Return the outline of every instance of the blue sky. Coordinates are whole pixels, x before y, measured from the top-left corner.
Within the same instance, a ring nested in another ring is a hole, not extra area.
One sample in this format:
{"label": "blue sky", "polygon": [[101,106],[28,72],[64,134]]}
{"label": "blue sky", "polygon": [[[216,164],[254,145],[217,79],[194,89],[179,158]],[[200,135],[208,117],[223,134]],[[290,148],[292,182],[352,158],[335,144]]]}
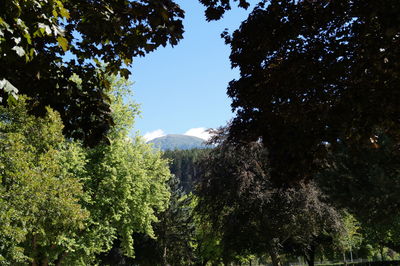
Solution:
{"label": "blue sky", "polygon": [[133,63],[131,80],[135,83],[132,88],[134,94],[133,100],[141,105],[142,118],[136,118],[135,129],[148,138],[152,138],[166,134],[183,134],[196,135],[200,137],[206,137],[203,131],[208,128],[214,128],[224,125],[233,117],[230,106],[230,100],[226,95],[226,89],[229,81],[238,77],[239,73],[237,69],[231,69],[229,59],[230,49],[219,36],[226,27],[230,32],[239,27],[240,22],[244,20],[249,12],[241,9],[235,8],[227,13],[222,20],[215,22],[206,22],[204,16],[204,7],[195,0],[176,0],[185,11],[185,18],[184,22],[185,30],[184,39],[175,47],[160,48],[156,51],[142,58],[136,58]]}

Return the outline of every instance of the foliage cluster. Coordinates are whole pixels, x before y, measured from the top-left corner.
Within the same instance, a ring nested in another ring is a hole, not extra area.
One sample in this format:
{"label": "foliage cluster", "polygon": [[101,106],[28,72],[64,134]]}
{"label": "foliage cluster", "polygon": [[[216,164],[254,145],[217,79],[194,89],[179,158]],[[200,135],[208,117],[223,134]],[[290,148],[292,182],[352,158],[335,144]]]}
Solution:
{"label": "foliage cluster", "polygon": [[[142,56],[166,44],[176,45],[183,35],[182,21],[184,13],[177,4],[170,0],[125,1],[55,0],[44,1],[6,0],[0,2],[0,95],[6,104],[7,94],[11,93],[15,96],[18,92],[30,96],[31,112],[43,116],[46,112],[45,107],[49,106],[60,113],[67,136],[83,140],[86,145],[92,146],[105,139],[107,132],[114,125],[108,94],[110,87],[107,76],[120,74],[126,78],[131,74],[127,67],[131,65],[133,57]],[[104,64],[105,68],[101,72],[97,69]]]}
{"label": "foliage cluster", "polygon": [[116,90],[110,97],[113,101],[115,127],[107,136],[110,140],[110,145],[98,145],[93,148],[84,148],[81,143],[65,138],[62,133],[62,123],[58,113],[49,108],[43,118],[34,117],[28,113],[25,97],[21,97],[15,104],[0,109],[1,154],[0,159],[1,178],[0,189],[1,194],[0,203],[1,214],[0,239],[0,263],[6,265],[24,264],[41,265],[53,264],[86,265],[95,263],[97,255],[110,250],[114,241],[119,240],[122,253],[129,257],[134,257],[133,233],[142,233],[154,238],[153,223],[157,221],[156,212],[165,210],[169,200],[170,194],[167,184],[170,174],[166,160],[162,159],[160,153],[156,152],[139,137],[129,138],[129,133],[137,110],[136,106],[123,103],[123,94],[126,82],[110,79]]}
{"label": "foliage cluster", "polygon": [[400,6],[397,1],[384,1],[384,5],[373,1],[283,1],[273,0],[260,2],[239,29],[225,38],[232,50],[230,58],[233,66],[240,69],[241,77],[231,82],[228,88],[228,95],[233,99],[232,108],[238,112],[231,126],[231,138],[238,140],[245,138],[256,140],[261,137],[263,142],[269,151],[273,178],[282,182],[293,182],[303,179],[313,179],[321,167],[320,162],[327,157],[326,142],[334,150],[343,143],[348,146],[354,147],[371,146],[371,139],[379,143],[384,140],[376,137],[383,133],[395,142],[399,140],[399,124],[395,121],[399,115],[398,103],[400,99],[398,91],[399,81],[399,34],[400,30],[397,16]]}
{"label": "foliage cluster", "polygon": [[[338,214],[334,216],[341,222],[339,235],[322,229],[325,240],[333,241],[328,247],[336,246],[346,252],[356,251],[365,256],[385,257],[385,250],[399,251],[398,239],[398,199],[400,123],[399,62],[399,2],[390,0],[381,2],[371,1],[294,1],[266,0],[258,3],[248,17],[233,34],[223,33],[226,43],[231,46],[231,64],[240,69],[240,78],[230,81],[227,94],[232,100],[232,108],[236,115],[227,130],[226,145],[232,154],[217,151],[206,160],[200,192],[199,211],[210,218],[223,238],[230,235],[240,239],[234,247],[246,254],[247,245],[256,253],[259,242],[253,243],[256,228],[269,232],[267,224],[262,226],[252,215],[264,206],[261,200],[252,208],[251,201],[270,191],[292,191],[282,197],[292,200],[280,202],[279,210],[289,207],[283,214],[301,215],[303,209],[310,223],[294,223],[300,226],[302,232],[308,232],[307,227],[316,229],[330,218],[325,214],[317,220],[320,208],[306,202],[320,203]],[[268,215],[269,219],[280,221],[280,226],[288,226],[287,232],[293,233],[294,239],[277,239],[283,255],[288,247],[291,255],[297,254],[299,249],[296,242],[300,239],[292,229],[292,219],[288,218],[279,219],[279,212]],[[201,1],[207,8],[208,19],[219,19],[234,1],[220,0],[216,1]],[[267,155],[261,157],[250,150],[244,151],[242,158],[239,152],[255,145],[260,145]],[[311,185],[317,193],[304,190],[302,197],[291,197],[298,191]],[[331,252],[321,243],[319,256],[328,256]],[[256,190],[260,183],[254,178],[263,174],[264,190]],[[229,234],[226,226],[236,222],[233,233]],[[297,199],[300,204],[294,210],[289,208]],[[310,265],[312,261],[303,249],[303,253]],[[252,230],[246,231],[246,221]],[[241,209],[242,205],[254,210]],[[308,244],[308,252],[312,250],[312,245]],[[243,0],[239,5],[247,7]],[[244,189],[248,184],[252,184],[248,190]],[[274,264],[280,264],[273,257]],[[273,207],[273,199],[268,201]],[[328,227],[335,228],[332,222]],[[263,172],[258,171],[267,166]]]}
{"label": "foliage cluster", "polygon": [[196,149],[180,150],[168,150],[163,153],[163,157],[171,161],[169,167],[172,174],[177,177],[180,183],[180,187],[187,193],[193,192],[198,181],[199,175],[199,163],[204,157],[212,149],[204,149],[194,148]]}

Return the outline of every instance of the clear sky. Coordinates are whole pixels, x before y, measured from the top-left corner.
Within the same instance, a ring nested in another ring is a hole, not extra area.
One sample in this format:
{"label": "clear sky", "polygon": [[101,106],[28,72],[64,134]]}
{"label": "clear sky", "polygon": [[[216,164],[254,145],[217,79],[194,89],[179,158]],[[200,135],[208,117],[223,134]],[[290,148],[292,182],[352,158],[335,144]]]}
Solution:
{"label": "clear sky", "polygon": [[204,15],[204,7],[196,0],[176,0],[185,11],[185,18],[184,23],[185,29],[184,38],[177,46],[161,48],[143,58],[136,58],[133,64],[131,79],[134,83],[133,87],[134,101],[141,104],[142,118],[136,118],[135,129],[148,138],[155,137],[165,134],[186,134],[202,136],[203,129],[214,128],[224,125],[234,116],[231,112],[230,101],[226,94],[227,83],[231,80],[238,77],[238,69],[231,69],[229,59],[230,49],[219,36],[226,27],[230,32],[239,27],[240,22],[244,20],[249,12],[238,8],[234,8],[226,14],[222,20],[214,22],[206,22]]}

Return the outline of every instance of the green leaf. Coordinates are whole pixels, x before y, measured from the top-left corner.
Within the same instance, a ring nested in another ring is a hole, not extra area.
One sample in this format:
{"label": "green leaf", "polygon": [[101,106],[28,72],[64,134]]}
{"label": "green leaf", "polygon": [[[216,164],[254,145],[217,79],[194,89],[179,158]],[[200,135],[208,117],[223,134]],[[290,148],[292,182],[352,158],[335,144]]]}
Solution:
{"label": "green leaf", "polygon": [[33,44],[32,43],[31,39],[31,35],[28,33],[26,33],[23,35],[29,45]]}
{"label": "green leaf", "polygon": [[128,79],[131,72],[127,69],[125,68],[124,68],[120,70],[120,75],[126,79]]}
{"label": "green leaf", "polygon": [[96,65],[100,67],[101,66],[101,62],[96,58],[93,58],[93,60],[96,64]]}
{"label": "green leaf", "polygon": [[11,49],[14,50],[17,54],[17,55],[21,57],[25,55],[25,52],[23,48],[19,46],[15,46]]}
{"label": "green leaf", "polygon": [[33,48],[31,48],[29,52],[29,56],[32,57],[33,57],[34,53],[35,53],[35,49]]}
{"label": "green leaf", "polygon": [[67,19],[71,18],[70,17],[70,14],[68,10],[63,7],[61,7],[59,11],[61,15],[62,16],[66,18]]}
{"label": "green leaf", "polygon": [[11,96],[15,98],[16,99],[18,98],[18,94],[19,90],[14,86],[6,79],[2,79],[1,81],[0,79],[0,89],[2,89]]}
{"label": "green leaf", "polygon": [[64,51],[64,52],[68,50],[68,40],[65,38],[60,36],[58,37],[57,38],[58,44],[59,44]]}
{"label": "green leaf", "polygon": [[9,95],[7,99],[7,104],[10,106],[16,105],[17,101],[17,97],[14,95]]}
{"label": "green leaf", "polygon": [[58,14],[56,10],[52,10],[52,13],[54,17],[58,18]]}
{"label": "green leaf", "polygon": [[47,35],[51,35],[52,32],[50,26],[43,23],[38,23],[39,28],[41,33],[43,34],[46,33]]}
{"label": "green leaf", "polygon": [[124,62],[126,65],[130,65],[132,62],[132,61],[130,58],[126,58],[125,57]]}

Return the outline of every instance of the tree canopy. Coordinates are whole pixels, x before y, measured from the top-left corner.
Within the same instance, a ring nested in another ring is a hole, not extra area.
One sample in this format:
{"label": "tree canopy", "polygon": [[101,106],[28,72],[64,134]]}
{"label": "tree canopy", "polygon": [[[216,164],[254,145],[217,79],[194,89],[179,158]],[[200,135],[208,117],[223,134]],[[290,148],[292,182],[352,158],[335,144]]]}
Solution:
{"label": "tree canopy", "polygon": [[32,263],[32,265],[60,264],[73,265],[86,265],[95,263],[98,255],[111,249],[114,241],[119,241],[122,253],[129,257],[134,257],[133,235],[138,232],[154,238],[153,224],[157,221],[156,213],[167,209],[170,195],[167,183],[170,176],[167,161],[161,158],[161,154],[155,151],[138,136],[131,138],[129,135],[137,109],[137,105],[124,103],[123,98],[127,83],[125,79],[109,78],[114,90],[109,96],[112,101],[113,117],[116,124],[107,135],[111,144],[98,145],[93,148],[84,147],[80,142],[66,139],[62,133],[62,124],[59,114],[48,107],[43,119],[29,114],[25,97],[21,97],[14,103],[7,107],[0,107],[0,195],[0,265],[10,265]]}
{"label": "tree canopy", "polygon": [[370,145],[378,130],[399,141],[399,107],[400,96],[398,88],[400,80],[398,59],[400,51],[399,5],[398,1],[299,1],[284,1],[272,0],[260,2],[240,27],[230,36],[226,34],[225,39],[232,49],[230,57],[233,67],[240,68],[240,78],[229,83],[228,94],[232,99],[232,108],[237,114],[232,123],[231,137],[238,140],[249,139],[256,140],[261,137],[269,151],[273,178],[286,182],[313,177],[326,153],[326,143],[332,145],[344,141],[352,145]]}
{"label": "tree canopy", "polygon": [[279,254],[284,253],[284,247],[288,247],[289,252],[305,256],[311,265],[313,265],[315,253],[321,243],[327,238],[339,233],[341,229],[341,216],[333,206],[326,202],[324,195],[314,183],[301,183],[291,187],[284,187],[278,186],[271,180],[268,153],[261,143],[254,142],[243,145],[234,145],[227,140],[223,132],[219,137],[220,144],[202,159],[200,166],[200,180],[196,192],[198,196],[198,204],[196,208],[199,214],[212,223],[212,231],[221,236],[222,255],[228,262],[238,255],[244,256],[254,254],[261,255],[266,254],[270,255],[274,265],[280,265]]}
{"label": "tree canopy", "polygon": [[399,202],[398,192],[399,186],[399,171],[400,163],[398,145],[390,138],[384,135],[379,135],[379,147],[374,148],[366,147],[349,148],[343,145],[334,153],[329,154],[329,159],[330,167],[320,173],[317,178],[321,188],[324,191],[330,196],[331,201],[341,208],[345,208],[352,212],[363,225],[367,232],[374,237],[376,242],[381,242],[395,250],[400,251],[400,244],[398,237],[400,232],[398,208]]}
{"label": "tree canopy", "polygon": [[28,261],[39,264],[59,260],[63,252],[69,252],[77,248],[76,242],[78,235],[84,228],[89,216],[88,211],[79,204],[86,198],[80,178],[84,165],[82,149],[77,144],[65,142],[62,133],[62,124],[57,113],[49,109],[45,117],[38,119],[27,114],[24,101],[22,98],[15,107],[9,108],[0,107],[0,131],[1,137],[0,148],[1,152],[0,161],[0,191],[1,195],[0,204],[1,213],[0,226],[0,263],[4,265],[12,265]]}
{"label": "tree canopy", "polygon": [[[247,143],[262,142],[269,152],[266,158],[269,162],[271,181],[283,189],[297,188],[301,184],[316,184],[328,195],[327,201],[339,208],[346,208],[362,223],[366,237],[374,238],[374,242],[397,249],[398,222],[396,189],[398,176],[400,129],[399,119],[400,111],[399,105],[400,65],[398,60],[400,52],[399,2],[390,0],[382,2],[370,1],[291,1],[265,0],[258,3],[248,17],[233,34],[223,33],[226,43],[231,46],[230,62],[240,70],[240,78],[230,81],[227,94],[232,100],[232,108],[236,113],[229,130],[229,139],[239,148]],[[202,1],[208,8],[208,19],[219,19],[225,11],[230,9],[233,1]]]}
{"label": "tree canopy", "polygon": [[170,167],[171,174],[175,175],[179,181],[179,186],[187,193],[193,192],[199,177],[199,163],[206,155],[212,149],[191,149],[187,150],[168,150],[163,153],[163,157],[170,160]]}
{"label": "tree canopy", "polygon": [[[0,265],[131,265],[200,265],[262,262],[279,266],[283,260],[296,261],[301,255],[310,266],[318,259],[346,260],[347,255],[371,259],[400,258],[399,178],[400,158],[400,90],[400,3],[396,0],[377,1],[369,0],[302,0],[296,1],[260,0],[248,17],[232,35],[225,32],[221,35],[231,48],[231,64],[240,69],[240,77],[229,83],[228,91],[235,117],[227,127],[216,130],[209,149],[161,152],[132,132],[134,121],[139,112],[137,104],[128,101],[130,67],[134,57],[143,56],[161,46],[176,45],[182,37],[184,11],[172,0],[45,0],[3,0],[0,6]],[[218,20],[234,5],[247,9],[251,0],[199,0],[206,8],[206,20]]]}
{"label": "tree canopy", "polygon": [[[37,115],[44,115],[45,106],[49,106],[60,113],[67,136],[84,140],[86,144],[93,145],[104,139],[107,132],[113,124],[108,93],[110,86],[106,76],[119,74],[127,78],[130,73],[127,67],[131,65],[133,57],[141,56],[167,44],[175,45],[182,38],[183,30],[182,19],[185,13],[172,0],[122,1],[57,0],[43,1],[35,0],[31,1],[8,0],[0,2],[0,90],[1,96],[5,104],[8,92],[15,96],[18,92],[29,96],[33,101],[31,111]],[[97,67],[104,66],[102,70]]]}

